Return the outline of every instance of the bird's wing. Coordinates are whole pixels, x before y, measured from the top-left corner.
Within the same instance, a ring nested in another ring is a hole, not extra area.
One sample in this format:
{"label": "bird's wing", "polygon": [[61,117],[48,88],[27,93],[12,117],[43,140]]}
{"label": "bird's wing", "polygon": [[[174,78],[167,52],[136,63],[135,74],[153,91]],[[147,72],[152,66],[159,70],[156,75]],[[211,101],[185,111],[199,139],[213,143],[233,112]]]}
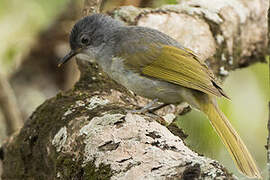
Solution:
{"label": "bird's wing", "polygon": [[[216,80],[211,70],[208,69],[207,65],[196,56],[191,50],[182,48],[184,49],[168,45],[162,45],[155,43],[156,44],[148,45],[146,48],[144,43],[143,45],[144,49],[140,45],[141,51],[137,49],[135,53],[122,53],[125,57],[125,63],[128,68],[134,69],[139,72],[143,75],[163,80],[172,83],[185,87],[193,89],[209,94],[220,97],[220,96],[224,96],[228,98]],[[127,51],[133,51],[130,49]]]}

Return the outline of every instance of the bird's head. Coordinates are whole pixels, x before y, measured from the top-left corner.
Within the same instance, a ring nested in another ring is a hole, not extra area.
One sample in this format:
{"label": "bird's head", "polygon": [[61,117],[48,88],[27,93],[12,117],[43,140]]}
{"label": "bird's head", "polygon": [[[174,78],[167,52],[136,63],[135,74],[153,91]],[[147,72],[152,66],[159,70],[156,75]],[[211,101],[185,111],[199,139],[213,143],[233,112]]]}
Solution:
{"label": "bird's head", "polygon": [[93,14],[95,15],[88,16],[83,18],[76,23],[72,29],[71,33],[70,34],[69,41],[71,50],[70,51],[67,55],[60,60],[58,65],[60,66],[68,61],[73,57],[78,54],[84,54],[88,56],[90,57],[88,58],[95,58],[95,57],[98,52],[106,42],[113,29],[123,25],[121,22],[115,20],[108,16],[100,14]]}

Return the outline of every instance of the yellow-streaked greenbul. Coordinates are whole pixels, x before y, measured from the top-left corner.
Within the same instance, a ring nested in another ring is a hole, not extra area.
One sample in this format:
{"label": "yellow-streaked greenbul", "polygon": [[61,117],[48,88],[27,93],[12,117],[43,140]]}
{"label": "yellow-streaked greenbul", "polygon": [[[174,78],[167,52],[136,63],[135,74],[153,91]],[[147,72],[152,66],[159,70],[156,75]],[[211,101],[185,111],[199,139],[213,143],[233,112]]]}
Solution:
{"label": "yellow-streaked greenbul", "polygon": [[151,99],[157,99],[163,103],[178,104],[182,102],[187,102],[193,107],[205,113],[235,162],[240,171],[248,177],[257,178],[261,178],[261,175],[251,155],[243,142],[228,120],[219,108],[216,101],[216,97],[227,97],[212,73],[204,62],[197,57],[192,51],[184,47],[174,39],[165,34],[150,28],[135,26],[127,26],[120,22],[108,16],[100,14],[96,14],[82,18],[76,23],[73,28],[70,35],[70,44],[71,50],[64,58],[60,60],[59,65],[63,64],[77,54],[84,54],[95,60],[98,65],[114,80],[128,89],[141,96]]}

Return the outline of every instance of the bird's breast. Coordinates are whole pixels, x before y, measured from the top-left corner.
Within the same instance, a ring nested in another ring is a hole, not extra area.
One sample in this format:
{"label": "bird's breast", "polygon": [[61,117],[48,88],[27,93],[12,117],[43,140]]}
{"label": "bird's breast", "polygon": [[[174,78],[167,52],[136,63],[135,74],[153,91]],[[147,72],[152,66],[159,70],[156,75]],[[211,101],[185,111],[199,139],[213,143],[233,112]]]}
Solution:
{"label": "bird's breast", "polygon": [[187,89],[181,86],[176,85],[168,82],[145,76],[126,67],[125,66],[123,62],[123,59],[117,58],[113,58],[110,64],[105,64],[101,65],[104,71],[105,72],[114,80],[128,89],[132,91],[136,94],[150,99],[158,99],[163,102],[168,103],[173,103],[173,104],[182,102],[183,100],[182,95],[184,91],[187,91]]}

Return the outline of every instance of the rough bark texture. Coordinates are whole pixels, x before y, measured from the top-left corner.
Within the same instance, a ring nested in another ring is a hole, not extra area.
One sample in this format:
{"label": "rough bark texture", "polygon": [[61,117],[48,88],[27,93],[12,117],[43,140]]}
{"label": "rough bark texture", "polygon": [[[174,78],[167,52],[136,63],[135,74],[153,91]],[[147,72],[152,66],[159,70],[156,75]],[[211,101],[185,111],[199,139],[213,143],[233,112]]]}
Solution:
{"label": "rough bark texture", "polygon": [[[195,178],[212,179],[219,176],[221,179],[232,178],[232,176],[220,165],[216,161],[200,156],[186,147],[181,139],[177,135],[181,134],[181,130],[177,129],[173,131],[173,126],[165,127],[158,123],[156,117],[127,113],[126,110],[136,108],[131,104],[136,104],[136,98],[127,91],[107,78],[104,74],[96,74],[100,71],[93,65],[88,72],[91,78],[82,78],[80,82],[76,84],[75,88],[68,92],[59,94],[54,98],[48,100],[36,110],[28,120],[19,134],[12,137],[7,141],[3,147],[3,158],[4,166],[3,179],[26,179],[30,178],[39,179],[155,179],[163,179],[167,178],[178,179],[182,177],[183,179]],[[12,172],[8,169],[12,167]],[[169,129],[175,133],[172,134]],[[96,71],[92,72],[95,67]],[[107,81],[99,81],[103,79]]]}
{"label": "rough bark texture", "polygon": [[[127,110],[135,109],[139,105],[145,104],[145,99],[137,97],[111,80],[94,64],[89,64],[80,62],[81,78],[72,90],[64,93],[60,93],[55,97],[48,100],[35,111],[25,124],[20,133],[13,135],[3,146],[0,152],[0,157],[4,163],[3,179],[212,179],[216,178],[223,179],[235,179],[222,165],[215,161],[199,155],[187,148],[183,142],[184,136],[181,130],[171,124],[166,127],[161,125],[174,119],[174,115],[166,110],[159,113],[161,117],[128,113]],[[184,45],[193,50],[209,63],[219,77],[228,75],[228,71],[237,68],[242,67],[254,62],[262,61],[267,48],[267,24],[266,15],[268,4],[264,1],[257,0],[247,1],[217,1],[208,1],[207,7],[203,1],[189,1],[178,6],[169,6],[158,9],[139,9],[132,7],[124,7],[111,13],[113,17],[123,20],[129,24],[149,26],[163,31],[176,39]]]}

